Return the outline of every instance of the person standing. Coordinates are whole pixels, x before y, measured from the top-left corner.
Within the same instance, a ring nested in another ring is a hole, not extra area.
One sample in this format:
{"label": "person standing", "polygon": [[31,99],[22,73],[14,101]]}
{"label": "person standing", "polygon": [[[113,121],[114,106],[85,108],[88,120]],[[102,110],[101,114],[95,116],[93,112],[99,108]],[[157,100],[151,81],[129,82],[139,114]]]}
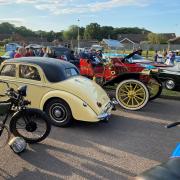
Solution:
{"label": "person standing", "polygon": [[46,50],[46,52],[43,57],[46,57],[55,58],[55,54],[51,48],[47,47]]}
{"label": "person standing", "polygon": [[101,60],[103,56],[102,57],[102,52],[103,51],[99,50],[95,53],[97,53],[97,58],[98,56]]}
{"label": "person standing", "polygon": [[173,51],[170,58],[170,62],[173,66],[174,65],[175,57],[175,53]]}
{"label": "person standing", "polygon": [[14,58],[15,54],[16,54],[15,50],[14,50],[10,52],[9,55],[9,56],[11,59]]}
{"label": "person standing", "polygon": [[24,47],[20,47],[18,50],[18,51],[14,56],[14,58],[18,58],[23,57],[26,55],[26,49]]}
{"label": "person standing", "polygon": [[40,49],[39,54],[38,56],[43,57],[46,52],[46,47],[44,47]]}
{"label": "person standing", "polygon": [[147,49],[146,54],[146,59],[148,59],[149,55],[149,51]]}
{"label": "person standing", "polygon": [[154,62],[157,62],[158,56],[158,51],[156,49],[154,57]]}

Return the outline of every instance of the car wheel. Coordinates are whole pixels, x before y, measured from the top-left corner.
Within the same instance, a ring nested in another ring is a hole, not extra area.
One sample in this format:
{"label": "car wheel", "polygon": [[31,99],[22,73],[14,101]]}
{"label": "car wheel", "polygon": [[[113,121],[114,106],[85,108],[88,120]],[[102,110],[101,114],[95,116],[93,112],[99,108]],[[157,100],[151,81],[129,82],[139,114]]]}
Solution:
{"label": "car wheel", "polygon": [[175,84],[174,80],[170,79],[166,81],[165,80],[165,85],[166,89],[171,90],[173,90],[175,88]]}
{"label": "car wheel", "polygon": [[132,79],[128,79],[121,82],[120,83],[117,88],[116,91],[116,98],[120,105],[124,108],[130,110],[138,110],[144,107],[147,103],[149,99],[149,92],[146,86],[141,82],[137,80]]}
{"label": "car wheel", "polygon": [[49,115],[51,123],[56,126],[63,127],[67,127],[71,125],[72,123],[72,119],[73,119],[70,107],[69,106],[64,100],[58,99],[54,99],[47,103],[47,104],[45,108],[45,112]]}

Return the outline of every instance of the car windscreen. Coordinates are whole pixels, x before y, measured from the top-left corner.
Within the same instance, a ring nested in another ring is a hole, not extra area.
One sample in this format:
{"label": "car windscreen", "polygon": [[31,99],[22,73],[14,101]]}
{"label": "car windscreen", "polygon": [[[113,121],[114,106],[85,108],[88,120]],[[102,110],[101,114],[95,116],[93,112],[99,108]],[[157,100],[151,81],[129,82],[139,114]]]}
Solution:
{"label": "car windscreen", "polygon": [[132,57],[133,60],[136,60],[143,59],[143,57],[137,54],[134,54]]}
{"label": "car windscreen", "polygon": [[64,48],[53,48],[54,51],[56,55],[56,56],[60,57],[58,56],[66,55],[70,53],[68,49]]}

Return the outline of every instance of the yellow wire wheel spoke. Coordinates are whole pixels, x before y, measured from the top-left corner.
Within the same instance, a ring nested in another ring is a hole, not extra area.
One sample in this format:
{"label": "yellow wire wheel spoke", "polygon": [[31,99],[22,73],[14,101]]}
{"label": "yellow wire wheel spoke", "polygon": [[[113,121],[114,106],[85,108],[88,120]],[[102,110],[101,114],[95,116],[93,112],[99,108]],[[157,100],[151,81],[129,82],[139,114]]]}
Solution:
{"label": "yellow wire wheel spoke", "polygon": [[132,98],[129,98],[127,104],[127,105],[131,105],[129,103],[131,99]]}
{"label": "yellow wire wheel spoke", "polygon": [[139,85],[135,84],[134,88],[134,92],[138,86]]}
{"label": "yellow wire wheel spoke", "polygon": [[135,96],[136,99],[144,100],[144,97]]}
{"label": "yellow wire wheel spoke", "polygon": [[144,91],[144,90],[141,86],[139,89],[135,91],[136,93],[140,91]]}
{"label": "yellow wire wheel spoke", "polygon": [[136,105],[137,104],[139,103],[136,98],[132,98],[136,101]]}
{"label": "yellow wire wheel spoke", "polygon": [[129,85],[124,85],[125,89],[128,91],[129,91],[128,86]]}
{"label": "yellow wire wheel spoke", "polygon": [[145,106],[148,101],[149,97],[149,93],[147,87],[141,82],[137,80],[131,79],[127,80],[125,80],[121,82],[118,86],[116,90],[116,97],[120,105],[126,109],[135,110],[141,109],[141,108]]}

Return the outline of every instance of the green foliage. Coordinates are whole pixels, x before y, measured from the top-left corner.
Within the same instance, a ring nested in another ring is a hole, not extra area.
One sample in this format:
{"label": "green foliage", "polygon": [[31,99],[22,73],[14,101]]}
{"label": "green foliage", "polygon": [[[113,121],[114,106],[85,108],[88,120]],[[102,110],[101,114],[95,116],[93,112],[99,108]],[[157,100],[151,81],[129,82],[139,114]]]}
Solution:
{"label": "green foliage", "polygon": [[180,92],[176,91],[168,90],[164,88],[162,92],[162,95],[165,96],[178,97],[180,97]]}
{"label": "green foliage", "polygon": [[84,36],[85,39],[94,39],[101,40],[102,39],[101,32],[101,28],[99,24],[97,23],[92,23],[88,25],[87,25],[85,29]]}
{"label": "green foliage", "polygon": [[167,44],[167,39],[164,35],[160,34],[158,35],[159,39],[159,43],[162,44]]}
{"label": "green foliage", "polygon": [[148,36],[148,41],[149,39],[150,43],[155,44],[159,44],[159,39],[157,34],[153,33],[149,33]]}
{"label": "green foliage", "polygon": [[[78,26],[76,25],[71,25],[67,30],[63,31],[56,32],[52,31],[48,32],[39,30],[40,31],[33,31],[23,26],[19,27],[16,27],[12,24],[6,22],[0,24],[0,33],[3,34],[8,34],[11,36],[15,34],[24,37],[36,37],[47,38],[47,40],[51,42],[55,39],[64,40],[74,40],[78,38]],[[101,26],[97,23],[91,23],[85,27],[79,27],[79,31],[80,39],[92,39],[101,40],[105,38],[117,39],[118,35],[121,34],[147,34],[151,31],[149,31],[145,29],[141,29],[137,27],[130,27],[132,28],[125,27],[119,28],[115,28],[111,26]],[[164,41],[162,37],[161,36],[161,41]]]}
{"label": "green foliage", "polygon": [[77,39],[78,35],[78,26],[76,25],[71,25],[68,29],[68,30],[63,32],[63,36],[65,40],[73,39]]}
{"label": "green foliage", "polygon": [[36,36],[35,32],[32,31],[32,30],[25,28],[27,27],[21,26],[20,27],[16,27],[15,33],[16,31],[17,34],[21,34],[20,35],[25,37],[32,36]]}
{"label": "green foliage", "polygon": [[16,31],[16,29],[14,25],[7,22],[3,22],[5,23],[1,23],[0,26],[0,33],[3,34],[11,34]]}
{"label": "green foliage", "polygon": [[113,34],[113,32],[114,28],[111,26],[102,26],[101,29],[101,39],[106,38],[104,39],[108,39],[112,38]]}
{"label": "green foliage", "polygon": [[151,33],[148,34],[148,39],[150,43],[155,44],[167,44],[167,39],[165,38],[166,37],[161,34]]}

